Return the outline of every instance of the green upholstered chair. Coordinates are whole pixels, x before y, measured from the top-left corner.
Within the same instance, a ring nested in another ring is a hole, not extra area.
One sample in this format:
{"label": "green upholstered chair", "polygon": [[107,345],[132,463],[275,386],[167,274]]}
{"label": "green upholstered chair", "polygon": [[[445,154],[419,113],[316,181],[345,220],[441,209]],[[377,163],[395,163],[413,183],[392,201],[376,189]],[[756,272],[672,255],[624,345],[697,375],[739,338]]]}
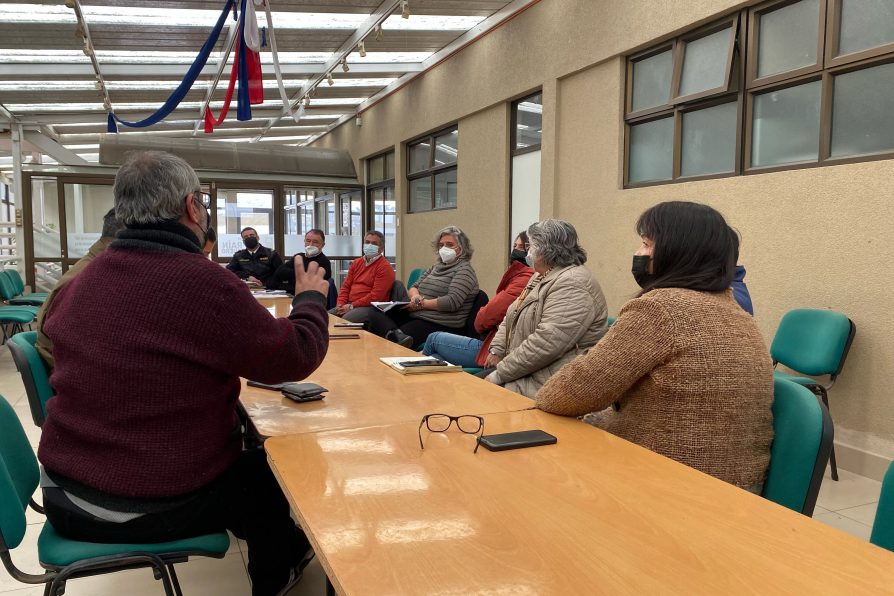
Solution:
{"label": "green upholstered chair", "polygon": [[37,336],[37,331],[28,331],[14,335],[9,342],[9,349],[16,367],[22,378],[28,399],[32,418],[35,424],[41,427],[46,417],[46,403],[55,394],[49,382],[47,366],[35,347]]}
{"label": "green upholstered chair", "polygon": [[[18,294],[24,295],[25,287],[24,281],[16,269],[4,269],[5,273],[13,283],[15,289]],[[49,295],[49,292],[31,292],[26,296],[44,297]]]}
{"label": "green upholstered chair", "polygon": [[871,543],[894,552],[894,462],[891,462],[883,480],[881,492],[870,538]]}
{"label": "green upholstered chair", "polygon": [[406,286],[408,290],[416,283],[422,274],[425,270],[421,268],[416,268],[411,271],[408,277]]}
{"label": "green upholstered chair", "polygon": [[832,446],[834,431],[831,419],[825,406],[817,400],[815,395],[805,387],[788,380],[777,378],[774,382],[774,402],[772,406],[774,433],[768,470],[762,493],[765,498],[808,516],[812,515]]}
{"label": "green upholstered chair", "polygon": [[21,545],[26,529],[25,512],[39,483],[39,471],[38,464],[21,424],[14,410],[4,398],[0,397],[0,557],[6,569],[14,579],[27,584],[45,584],[44,595],[61,596],[68,580],[140,567],[152,567],[156,579],[161,579],[167,596],[180,595],[181,591],[173,565],[187,560],[191,556],[223,557],[229,547],[229,535],[223,532],[163,543],[133,544],[115,544],[93,543],[70,540],[57,534],[48,521],[44,523],[37,545],[40,565],[44,568],[43,573],[33,574],[22,571],[16,567],[12,559],[12,552]]}
{"label": "green upholstered chair", "polygon": [[47,299],[47,294],[35,295],[22,295],[23,286],[20,288],[16,280],[21,281],[21,279],[16,272],[13,276],[13,272],[9,270],[0,271],[0,295],[8,304],[17,306],[22,305],[40,307]]}
{"label": "green upholstered chair", "polygon": [[[856,330],[854,323],[844,314],[830,310],[808,309],[796,309],[785,314],[780,323],[769,351],[775,365],[779,363],[800,374],[793,375],[777,371],[773,374],[778,378],[784,378],[803,385],[819,396],[829,409],[828,392],[842,370]],[[834,448],[831,453],[831,472],[833,481],[838,479]],[[809,376],[819,377],[829,375],[826,384]]]}
{"label": "green upholstered chair", "polygon": [[24,306],[0,306],[0,332],[2,332],[2,343],[6,343],[11,336],[17,333],[24,331],[26,325],[29,325],[35,321],[38,309],[36,307]]}

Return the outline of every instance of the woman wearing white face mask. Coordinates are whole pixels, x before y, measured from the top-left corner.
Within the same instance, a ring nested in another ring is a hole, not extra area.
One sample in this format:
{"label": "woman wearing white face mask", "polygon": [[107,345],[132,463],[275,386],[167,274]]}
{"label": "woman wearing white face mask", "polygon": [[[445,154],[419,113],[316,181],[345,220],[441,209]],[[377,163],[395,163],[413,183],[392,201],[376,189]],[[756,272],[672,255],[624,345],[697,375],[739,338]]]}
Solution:
{"label": "woman wearing white face mask", "polygon": [[[305,252],[296,253],[303,257],[305,272],[310,262],[316,262],[325,273],[324,279],[329,280],[332,276],[331,261],[321,252],[326,243],[323,231],[318,229],[310,229],[305,236]],[[268,280],[266,285],[268,289],[280,289],[290,291],[295,285],[294,256],[282,264]]]}
{"label": "woman wearing white face mask", "polygon": [[422,274],[419,279],[409,290],[410,304],[401,309],[391,309],[387,313],[375,312],[370,315],[368,322],[370,331],[407,347],[413,347],[424,343],[429,334],[436,331],[456,331],[464,327],[479,290],[477,276],[469,261],[474,251],[468,237],[457,226],[448,226],[437,233],[432,246],[438,252],[438,258],[435,264]]}

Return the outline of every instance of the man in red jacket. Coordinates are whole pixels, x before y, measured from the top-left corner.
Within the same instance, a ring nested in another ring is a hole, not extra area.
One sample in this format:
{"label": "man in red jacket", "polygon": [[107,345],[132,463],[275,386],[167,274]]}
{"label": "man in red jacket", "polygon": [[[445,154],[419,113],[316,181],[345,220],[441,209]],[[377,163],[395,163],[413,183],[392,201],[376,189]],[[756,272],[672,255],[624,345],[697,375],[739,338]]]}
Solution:
{"label": "man in red jacket", "polygon": [[241,376],[270,383],[303,379],[320,365],[328,349],[328,316],[324,308],[327,284],[316,264],[297,275],[292,312],[287,319],[274,319],[254,298],[241,280],[201,255],[210,224],[208,205],[201,203],[199,179],[184,160],[160,151],[134,154],[120,168],[113,187],[116,215],[126,225],[112,245],[58,293],[45,319],[44,332],[54,342],[56,365],[50,380],[57,394],[49,401],[38,454],[44,470],[41,481],[48,519],[59,533],[77,540],[107,542],[161,542],[227,529],[248,542],[248,568],[255,595],[274,595],[298,577],[310,543],[289,517],[289,506],[267,465],[263,450],[243,451],[237,409]]}
{"label": "man in red jacket", "polygon": [[337,305],[331,312],[353,322],[362,322],[366,320],[372,302],[389,301],[395,278],[395,274],[390,262],[384,257],[384,236],[380,231],[372,230],[365,235],[363,247],[363,256],[354,260],[351,264],[338,296]]}

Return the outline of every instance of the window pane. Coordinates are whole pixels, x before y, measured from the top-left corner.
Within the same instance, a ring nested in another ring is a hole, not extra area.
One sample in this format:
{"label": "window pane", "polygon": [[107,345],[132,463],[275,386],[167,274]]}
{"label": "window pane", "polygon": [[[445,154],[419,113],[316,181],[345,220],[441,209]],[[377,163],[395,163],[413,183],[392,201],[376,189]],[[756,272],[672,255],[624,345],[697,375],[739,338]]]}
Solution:
{"label": "window pane", "polygon": [[103,217],[114,205],[114,198],[111,185],[73,184],[65,184],[64,186],[68,258],[80,258],[86,255],[91,245],[100,239],[103,224]]}
{"label": "window pane", "polygon": [[838,56],[894,42],[894,4],[889,0],[842,0],[841,17],[841,24]]}
{"label": "window pane", "polygon": [[385,256],[393,259],[396,249],[396,204],[394,200],[394,193],[393,188],[386,187],[384,188],[374,189],[369,191],[370,207],[372,214],[372,229],[382,232],[385,236]]}
{"label": "window pane", "polygon": [[885,64],[871,68],[839,75],[834,78],[834,88],[831,153],[832,157],[863,154],[894,150],[894,119],[890,118],[894,110],[894,64]]}
{"label": "window pane", "polygon": [[538,94],[516,104],[516,136],[514,149],[524,149],[528,147],[541,144],[542,128],[542,95]]}
{"label": "window pane", "polygon": [[681,176],[691,176],[732,172],[735,168],[737,104],[732,102],[696,111],[686,112],[682,116]]}
{"label": "window pane", "polygon": [[670,49],[654,56],[635,62],[633,66],[633,85],[631,105],[631,111],[636,111],[668,103],[669,99],[672,73],[672,53]]}
{"label": "window pane", "polygon": [[61,257],[60,222],[56,179],[33,177],[32,182],[32,208],[34,257]]}
{"label": "window pane", "polygon": [[455,208],[457,204],[457,171],[454,169],[435,175],[435,208]]}
{"label": "window pane", "polygon": [[260,243],[269,248],[274,248],[273,223],[273,192],[265,190],[217,189],[217,229],[218,237],[217,250],[220,257],[228,257],[244,247],[240,233],[244,227],[253,227],[258,233]]}
{"label": "window pane", "polygon": [[410,174],[426,170],[430,168],[430,143],[425,141],[409,146],[409,167],[408,172]]}
{"label": "window pane", "polygon": [[819,0],[804,0],[764,14],[759,19],[758,65],[757,74],[758,78],[791,70],[816,63],[817,59],[816,53],[818,41],[819,14],[820,4]]}
{"label": "window pane", "polygon": [[669,180],[672,176],[673,140],[674,133],[673,118],[665,118],[651,122],[630,126],[629,183],[660,180]]}
{"label": "window pane", "polygon": [[384,156],[379,156],[381,157],[374,158],[367,161],[367,167],[368,183],[373,184],[382,181],[384,178]]}
{"label": "window pane", "polygon": [[435,138],[435,166],[455,163],[457,161],[458,139],[458,129],[447,134],[439,136]]}
{"label": "window pane", "polygon": [[818,160],[818,153],[821,83],[817,81],[806,84],[754,96],[753,111],[753,131],[751,165],[762,166]]}
{"label": "window pane", "polygon": [[391,151],[384,156],[385,163],[384,164],[384,173],[385,179],[394,179],[394,153],[395,152]]}
{"label": "window pane", "polygon": [[728,28],[706,36],[686,43],[679,95],[684,96],[719,87],[726,85],[726,68],[731,30]]}
{"label": "window pane", "polygon": [[424,211],[428,211],[432,209],[431,184],[431,177],[427,176],[419,179],[410,181],[409,185],[410,203],[410,211],[415,212]]}

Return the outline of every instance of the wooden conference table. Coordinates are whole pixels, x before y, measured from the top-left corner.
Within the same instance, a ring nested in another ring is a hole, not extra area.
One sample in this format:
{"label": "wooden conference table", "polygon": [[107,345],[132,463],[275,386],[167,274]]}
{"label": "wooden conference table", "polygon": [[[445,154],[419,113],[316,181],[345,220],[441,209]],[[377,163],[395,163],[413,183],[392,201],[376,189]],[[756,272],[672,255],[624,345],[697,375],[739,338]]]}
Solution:
{"label": "wooden conference table", "polygon": [[[558,437],[557,445],[494,453],[481,449],[473,455],[475,439],[452,428],[446,433],[424,433],[425,449],[419,449],[418,421],[399,400],[380,404],[391,415],[368,413],[356,406],[357,425],[346,420],[328,427],[279,433],[265,442],[271,466],[338,594],[443,594],[748,593],[884,593],[894,591],[894,555],[879,548],[578,421],[533,410],[501,411],[481,405],[487,434],[540,428]],[[375,346],[344,340],[329,351],[335,358],[357,349],[399,382],[411,384],[429,377],[404,378],[378,362]],[[502,394],[489,394],[491,386],[468,375],[444,373],[431,378],[467,377],[482,404]],[[347,371],[321,368],[316,381],[334,388]],[[357,382],[369,394],[378,391],[380,379],[362,378]],[[423,412],[469,413],[430,403]]]}
{"label": "wooden conference table", "polygon": [[[425,414],[438,412],[450,414],[483,414],[521,410],[533,407],[533,401],[515,393],[460,372],[403,376],[379,361],[382,356],[418,356],[418,353],[361,330],[332,327],[342,319],[330,315],[330,334],[359,334],[359,339],[331,339],[325,362],[305,381],[317,383],[329,390],[324,400],[299,404],[286,399],[278,392],[246,386],[244,379],[240,400],[257,434],[264,437],[379,425],[411,421],[418,423]],[[290,303],[288,299],[261,299],[262,304],[287,316]]]}

